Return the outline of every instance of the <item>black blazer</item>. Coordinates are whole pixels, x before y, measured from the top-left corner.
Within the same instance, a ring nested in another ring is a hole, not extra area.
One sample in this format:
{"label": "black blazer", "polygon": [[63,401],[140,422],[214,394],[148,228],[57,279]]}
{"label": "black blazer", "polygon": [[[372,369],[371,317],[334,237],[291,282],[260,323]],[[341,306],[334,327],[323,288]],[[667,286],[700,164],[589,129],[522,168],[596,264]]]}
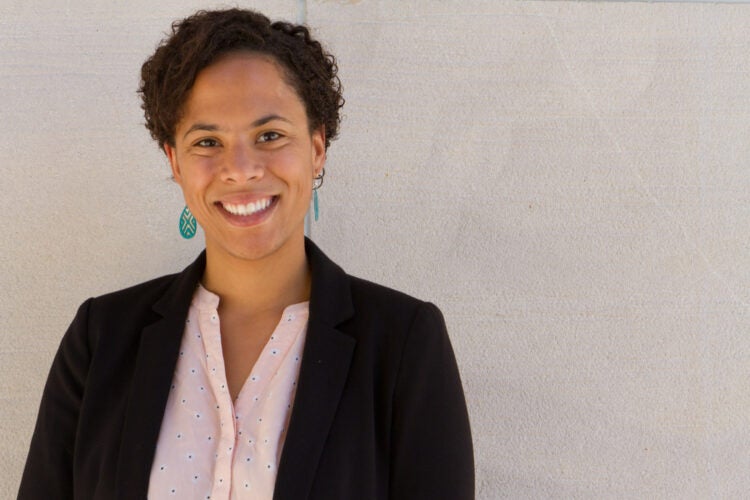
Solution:
{"label": "black blazer", "polygon": [[[435,306],[346,274],[308,239],[306,249],[312,275],[309,322],[298,387],[276,481],[274,500],[436,499],[461,500],[474,498],[473,456],[468,417],[456,363],[441,314]],[[146,497],[151,466],[192,294],[205,269],[205,254],[182,272],[84,302],[63,339],[48,377],[19,492],[18,499],[137,499]]]}

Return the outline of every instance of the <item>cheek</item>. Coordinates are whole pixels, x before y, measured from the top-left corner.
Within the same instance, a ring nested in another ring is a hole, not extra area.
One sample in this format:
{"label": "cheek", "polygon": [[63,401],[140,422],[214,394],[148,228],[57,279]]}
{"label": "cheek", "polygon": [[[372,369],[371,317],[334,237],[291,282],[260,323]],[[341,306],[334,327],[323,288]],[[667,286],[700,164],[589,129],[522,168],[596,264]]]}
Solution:
{"label": "cheek", "polygon": [[184,176],[180,185],[184,197],[186,201],[196,211],[200,211],[199,206],[201,206],[208,190],[207,185],[203,180],[194,176]]}
{"label": "cheek", "polygon": [[312,190],[313,166],[309,162],[300,162],[300,156],[291,154],[277,159],[275,173],[275,175],[281,179],[293,189],[302,192]]}
{"label": "cheek", "polygon": [[182,184],[186,187],[193,189],[202,187],[208,185],[213,179],[216,168],[214,160],[207,158],[195,158],[183,164],[182,173]]}

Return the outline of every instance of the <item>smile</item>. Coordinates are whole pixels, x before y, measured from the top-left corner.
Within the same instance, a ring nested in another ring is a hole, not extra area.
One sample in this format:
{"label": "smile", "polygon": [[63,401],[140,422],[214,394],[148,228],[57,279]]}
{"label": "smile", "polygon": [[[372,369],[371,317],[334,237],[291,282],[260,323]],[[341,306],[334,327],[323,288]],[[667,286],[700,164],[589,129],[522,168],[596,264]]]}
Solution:
{"label": "smile", "polygon": [[230,204],[232,203],[221,202],[221,206],[228,212],[234,215],[246,216],[255,214],[268,208],[274,202],[274,197],[270,197],[245,204]]}

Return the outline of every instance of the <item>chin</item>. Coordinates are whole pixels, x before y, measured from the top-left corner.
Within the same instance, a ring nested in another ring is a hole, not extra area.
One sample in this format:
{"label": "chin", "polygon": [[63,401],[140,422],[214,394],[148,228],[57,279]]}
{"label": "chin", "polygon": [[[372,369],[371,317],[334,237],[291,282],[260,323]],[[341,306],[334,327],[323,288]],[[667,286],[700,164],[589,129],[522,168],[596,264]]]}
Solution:
{"label": "chin", "polygon": [[[237,259],[246,260],[261,260],[274,255],[294,244],[295,237],[277,238],[279,237],[249,237],[220,246],[223,251]],[[300,241],[303,241],[303,237]]]}

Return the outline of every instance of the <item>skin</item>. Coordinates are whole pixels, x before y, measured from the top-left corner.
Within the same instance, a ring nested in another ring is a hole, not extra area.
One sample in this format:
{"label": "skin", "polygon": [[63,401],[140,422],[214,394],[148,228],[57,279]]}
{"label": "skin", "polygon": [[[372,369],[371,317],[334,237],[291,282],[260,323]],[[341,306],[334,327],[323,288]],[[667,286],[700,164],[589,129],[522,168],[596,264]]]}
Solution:
{"label": "skin", "polygon": [[222,57],[199,73],[185,103],[183,116],[176,127],[174,145],[164,144],[175,181],[181,186],[186,203],[205,232],[207,263],[202,285],[220,297],[222,347],[230,392],[235,399],[259,355],[279,321],[284,307],[309,299],[310,277],[304,250],[304,218],[310,203],[313,179],[321,170],[325,161],[325,136],[323,128],[310,132],[305,106],[293,88],[286,83],[281,67],[269,57],[246,52],[236,52]]}

